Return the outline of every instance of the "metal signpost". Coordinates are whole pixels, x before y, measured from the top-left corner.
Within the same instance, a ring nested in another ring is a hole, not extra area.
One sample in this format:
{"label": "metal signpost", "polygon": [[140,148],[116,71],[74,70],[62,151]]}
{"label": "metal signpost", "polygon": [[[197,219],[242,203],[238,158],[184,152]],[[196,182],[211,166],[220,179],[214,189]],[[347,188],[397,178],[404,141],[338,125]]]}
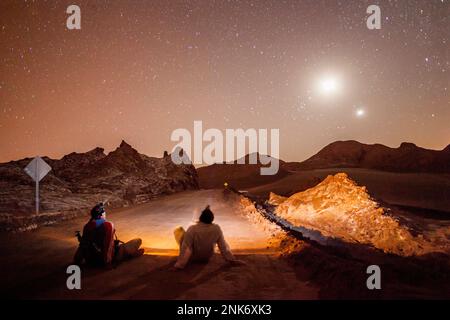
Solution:
{"label": "metal signpost", "polygon": [[51,170],[51,168],[41,157],[37,156],[26,166],[24,170],[35,182],[36,183],[35,196],[36,214],[40,213],[39,212],[39,181],[43,179]]}

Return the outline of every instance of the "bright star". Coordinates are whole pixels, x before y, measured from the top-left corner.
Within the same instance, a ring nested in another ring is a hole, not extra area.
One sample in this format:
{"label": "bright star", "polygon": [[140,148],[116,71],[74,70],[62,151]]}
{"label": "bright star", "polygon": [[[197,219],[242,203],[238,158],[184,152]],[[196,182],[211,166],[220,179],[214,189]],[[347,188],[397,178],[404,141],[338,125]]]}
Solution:
{"label": "bright star", "polygon": [[359,116],[359,118],[364,116],[365,114],[365,110],[361,108],[357,109],[355,113],[358,118]]}

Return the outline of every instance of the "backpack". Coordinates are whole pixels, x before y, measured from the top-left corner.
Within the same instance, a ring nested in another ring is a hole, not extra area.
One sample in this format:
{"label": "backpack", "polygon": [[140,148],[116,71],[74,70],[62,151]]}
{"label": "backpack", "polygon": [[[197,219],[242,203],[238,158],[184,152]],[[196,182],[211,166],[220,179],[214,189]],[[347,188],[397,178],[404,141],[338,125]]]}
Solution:
{"label": "backpack", "polygon": [[79,242],[79,247],[82,253],[82,256],[88,265],[99,265],[103,264],[103,257],[101,248],[100,248],[92,241],[90,241],[84,237],[81,236],[80,231],[76,231],[76,236]]}
{"label": "backpack", "polygon": [[[87,239],[82,237],[80,231],[76,231],[76,237],[77,237],[82,254],[83,257],[89,265],[99,265],[103,264],[103,257],[101,249],[96,244],[96,243]],[[120,244],[123,244],[124,242],[118,239],[116,234],[114,234],[115,239],[114,240],[114,252],[113,261],[116,256],[119,250]]]}

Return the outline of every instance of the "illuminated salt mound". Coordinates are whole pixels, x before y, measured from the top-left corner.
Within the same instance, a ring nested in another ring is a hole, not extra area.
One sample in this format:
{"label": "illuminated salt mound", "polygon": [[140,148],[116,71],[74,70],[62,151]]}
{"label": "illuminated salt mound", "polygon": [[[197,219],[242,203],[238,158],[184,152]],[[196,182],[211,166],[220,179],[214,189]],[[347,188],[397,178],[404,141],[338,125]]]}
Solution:
{"label": "illuminated salt mound", "polygon": [[252,201],[244,197],[240,197],[240,208],[241,214],[245,217],[256,227],[262,232],[267,232],[271,234],[271,235],[275,237],[285,233],[280,227],[264,218],[257,210]]}
{"label": "illuminated salt mound", "polygon": [[377,202],[371,199],[365,187],[359,186],[344,173],[339,173],[333,176],[329,176],[316,186],[305,191],[297,193],[286,199],[271,193],[269,202],[278,206],[275,213],[295,225],[317,230],[326,236],[340,238],[348,242],[369,244],[385,251],[407,256],[424,253],[426,244],[420,239],[414,238],[406,228],[400,225],[394,218],[384,215],[383,209],[378,206]]}
{"label": "illuminated salt mound", "polygon": [[272,192],[270,192],[269,199],[269,203],[276,206],[279,205],[288,199],[287,197],[280,196]]}

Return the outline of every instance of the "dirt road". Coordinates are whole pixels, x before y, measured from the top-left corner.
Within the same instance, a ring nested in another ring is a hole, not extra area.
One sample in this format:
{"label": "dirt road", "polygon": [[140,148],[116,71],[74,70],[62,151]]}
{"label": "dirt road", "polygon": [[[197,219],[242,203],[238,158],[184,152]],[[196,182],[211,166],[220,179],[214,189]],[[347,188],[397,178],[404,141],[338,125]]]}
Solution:
{"label": "dirt road", "polygon": [[[299,276],[289,263],[277,257],[273,249],[267,248],[269,234],[251,223],[236,210],[236,204],[223,201],[222,192],[213,190],[186,192],[169,196],[146,204],[113,212],[109,212],[107,218],[114,222],[119,238],[126,241],[134,237],[142,237],[146,253],[143,257],[123,263],[115,269],[109,271],[90,269],[82,270],[82,290],[69,291],[66,287],[66,266],[70,262],[77,245],[74,235],[75,229],[80,231],[87,218],[82,218],[44,227],[34,231],[18,234],[0,234],[0,263],[3,273],[0,282],[1,297],[44,299],[50,298],[65,299],[266,299],[316,299],[318,295],[318,288]],[[221,225],[227,240],[238,258],[247,262],[244,266],[232,267],[224,263],[220,256],[216,255],[208,265],[193,265],[181,272],[175,272],[168,270],[176,259],[177,249],[172,233],[174,227],[180,225],[186,227],[207,204],[211,205],[216,217],[215,222]]]}

